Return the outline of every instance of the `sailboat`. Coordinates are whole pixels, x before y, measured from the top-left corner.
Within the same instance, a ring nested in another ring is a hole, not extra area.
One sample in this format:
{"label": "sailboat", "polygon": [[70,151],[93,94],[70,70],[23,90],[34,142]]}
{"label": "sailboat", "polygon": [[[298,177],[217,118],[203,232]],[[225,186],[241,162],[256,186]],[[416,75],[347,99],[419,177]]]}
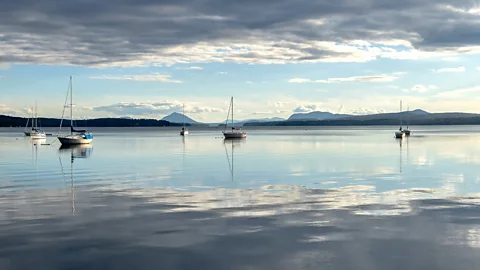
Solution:
{"label": "sailboat", "polygon": [[411,133],[409,129],[410,116],[409,107],[407,107],[407,125],[406,129],[403,129],[403,133],[404,132],[406,136],[410,136],[410,132]]}
{"label": "sailboat", "polygon": [[[34,131],[33,109],[33,106],[31,109],[31,115],[27,120],[27,121],[24,131],[25,136],[30,136],[32,132],[33,131]],[[30,122],[30,120],[32,120],[31,125],[32,125],[30,129],[29,130],[28,126]]]}
{"label": "sailboat", "polygon": [[[90,144],[93,140],[93,135],[91,132],[84,130],[75,130],[73,120],[73,94],[72,77],[70,76],[69,90],[70,94],[70,135],[62,136],[58,136],[59,141],[63,145]],[[62,120],[60,126],[61,129],[63,121],[63,116],[62,115]],[[66,105],[65,107],[64,105],[64,111],[65,109]],[[67,96],[68,98],[68,94],[67,92]]]}
{"label": "sailboat", "polygon": [[180,132],[181,137],[182,136],[185,136],[189,134],[188,129],[186,129],[185,125],[186,115],[185,117],[184,103],[183,105],[183,116],[184,120],[183,122],[183,126]]}
{"label": "sailboat", "polygon": [[32,118],[32,130],[30,133],[31,140],[32,139],[45,139],[46,137],[46,133],[38,128],[38,119],[37,110],[37,106],[35,103],[35,118]]}
{"label": "sailboat", "polygon": [[400,101],[400,126],[399,130],[395,132],[395,138],[398,139],[402,139],[405,135],[405,133],[403,131],[403,126],[402,128],[403,122],[402,105],[402,101]]}
{"label": "sailboat", "polygon": [[[241,131],[241,128],[238,128],[234,127],[234,121],[233,123],[234,114],[233,97],[231,97],[231,100],[228,113],[227,112],[227,117],[224,128],[223,133],[225,139],[238,139],[245,138],[247,137],[247,133],[243,131]],[[227,131],[227,127],[230,114],[231,111],[231,125],[232,123],[231,131]]]}

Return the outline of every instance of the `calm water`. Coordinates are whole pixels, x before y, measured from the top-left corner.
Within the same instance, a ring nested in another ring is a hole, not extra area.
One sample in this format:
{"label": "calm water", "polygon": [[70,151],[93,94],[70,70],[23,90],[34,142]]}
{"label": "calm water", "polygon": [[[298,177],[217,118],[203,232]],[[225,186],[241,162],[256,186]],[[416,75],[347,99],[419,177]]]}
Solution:
{"label": "calm water", "polygon": [[414,127],[410,138],[400,141],[393,138],[395,127],[318,129],[249,129],[249,138],[244,141],[224,141],[216,129],[198,130],[190,129],[191,135],[184,139],[178,135],[179,129],[142,128],[136,129],[94,129],[95,139],[91,146],[61,149],[58,142],[48,145],[54,138],[35,144],[22,136],[22,129],[0,129],[0,269],[289,269],[363,269],[368,270],[403,269],[480,269],[480,127]]}

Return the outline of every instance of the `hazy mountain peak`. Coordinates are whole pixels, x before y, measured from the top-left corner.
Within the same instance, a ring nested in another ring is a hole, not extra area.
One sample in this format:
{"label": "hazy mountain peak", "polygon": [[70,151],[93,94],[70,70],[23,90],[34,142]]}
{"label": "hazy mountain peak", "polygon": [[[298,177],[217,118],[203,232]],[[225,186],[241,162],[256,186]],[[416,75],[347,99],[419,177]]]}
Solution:
{"label": "hazy mountain peak", "polygon": [[163,120],[174,123],[183,123],[185,120],[185,123],[193,124],[198,123],[198,122],[192,119],[187,116],[184,117],[184,115],[180,113],[176,112],[174,112],[169,115],[168,115],[161,119]]}

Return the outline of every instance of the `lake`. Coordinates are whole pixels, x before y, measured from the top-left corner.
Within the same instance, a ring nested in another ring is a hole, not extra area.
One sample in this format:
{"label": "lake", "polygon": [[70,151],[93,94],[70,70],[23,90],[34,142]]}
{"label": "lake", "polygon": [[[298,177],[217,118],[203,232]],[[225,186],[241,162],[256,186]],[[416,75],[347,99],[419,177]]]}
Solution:
{"label": "lake", "polygon": [[95,139],[91,146],[63,148],[52,138],[35,143],[23,136],[21,128],[0,128],[0,269],[245,269],[363,269],[367,270],[444,269],[480,269],[480,127],[466,126],[413,126],[411,137],[400,140],[393,139],[396,127],[367,127],[247,128],[248,139],[239,141],[223,141],[220,128],[191,129],[188,138],[179,137],[179,128],[93,128]]}

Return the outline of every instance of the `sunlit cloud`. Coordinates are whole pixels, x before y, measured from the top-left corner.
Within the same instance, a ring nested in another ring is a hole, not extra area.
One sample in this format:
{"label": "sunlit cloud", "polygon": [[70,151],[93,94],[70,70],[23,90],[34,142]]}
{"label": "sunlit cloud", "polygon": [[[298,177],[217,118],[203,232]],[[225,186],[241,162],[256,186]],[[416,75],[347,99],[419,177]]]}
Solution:
{"label": "sunlit cloud", "polygon": [[450,68],[442,68],[433,70],[433,72],[438,73],[458,73],[465,72],[466,70],[466,68],[462,66],[458,67]]}
{"label": "sunlit cloud", "polygon": [[154,73],[155,74],[137,75],[111,75],[91,76],[88,78],[92,79],[113,80],[139,81],[153,81],[157,82],[174,83],[182,83],[182,81],[172,79],[170,75]]}
{"label": "sunlit cloud", "polygon": [[372,83],[391,82],[397,80],[402,73],[394,74],[385,74],[365,76],[357,76],[338,78],[331,78],[319,80],[314,80],[302,78],[293,78],[287,81],[290,83]]}
{"label": "sunlit cloud", "polygon": [[178,70],[203,70],[203,67],[197,66],[191,66],[189,67],[183,67],[175,68]]}
{"label": "sunlit cloud", "polygon": [[438,87],[434,85],[427,85],[417,84],[419,85],[415,85],[409,89],[406,89],[405,92],[425,93],[431,90],[435,90],[439,88]]}

